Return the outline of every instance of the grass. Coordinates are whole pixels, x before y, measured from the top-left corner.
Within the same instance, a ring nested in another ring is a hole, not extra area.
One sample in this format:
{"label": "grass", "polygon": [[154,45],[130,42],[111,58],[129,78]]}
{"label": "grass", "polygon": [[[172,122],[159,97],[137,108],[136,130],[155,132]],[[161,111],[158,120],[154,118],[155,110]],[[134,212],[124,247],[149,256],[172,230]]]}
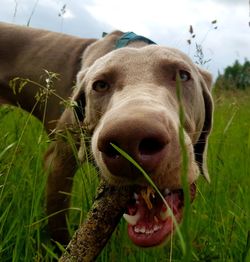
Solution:
{"label": "grass", "polygon": [[[189,234],[192,251],[191,261],[250,261],[249,247],[250,215],[250,180],[249,176],[250,166],[250,92],[218,92],[214,95],[216,107],[214,121],[214,129],[210,139],[208,154],[208,165],[212,182],[208,184],[201,177],[198,182],[198,194],[190,210],[189,229]],[[53,247],[49,241],[44,203],[44,197],[46,178],[42,168],[42,156],[48,144],[47,135],[42,131],[42,126],[37,120],[18,109],[3,106],[0,110],[0,247],[0,261],[52,261],[53,255]],[[99,257],[97,261],[184,261],[180,240],[176,234],[167,244],[156,248],[146,249],[136,247],[128,240],[126,225],[122,220],[108,244]],[[91,204],[98,181],[96,172],[90,165],[83,165],[76,175],[72,195],[72,208],[70,212],[70,224],[72,229],[83,221]],[[183,234],[183,226],[181,230]]]}

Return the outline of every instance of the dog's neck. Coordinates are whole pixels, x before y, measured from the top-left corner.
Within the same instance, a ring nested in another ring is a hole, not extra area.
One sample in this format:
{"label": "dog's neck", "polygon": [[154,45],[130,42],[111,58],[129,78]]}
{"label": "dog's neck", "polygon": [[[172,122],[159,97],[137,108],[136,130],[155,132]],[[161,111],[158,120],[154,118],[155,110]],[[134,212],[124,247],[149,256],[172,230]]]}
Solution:
{"label": "dog's neck", "polygon": [[126,33],[125,33],[117,40],[116,45],[116,49],[126,47],[126,46],[139,47],[152,44],[156,44],[156,43],[149,39],[143,36],[138,35],[132,32],[128,32]]}
{"label": "dog's neck", "polygon": [[155,44],[152,40],[148,39],[145,37],[137,35],[136,34],[132,32],[124,33],[120,31],[115,31],[109,34],[103,33],[103,38],[100,39],[91,44],[86,50],[83,54],[82,59],[82,65],[81,70],[83,70],[91,66],[97,59],[114,50],[120,48],[125,47],[129,47],[140,48],[146,46],[146,45]]}

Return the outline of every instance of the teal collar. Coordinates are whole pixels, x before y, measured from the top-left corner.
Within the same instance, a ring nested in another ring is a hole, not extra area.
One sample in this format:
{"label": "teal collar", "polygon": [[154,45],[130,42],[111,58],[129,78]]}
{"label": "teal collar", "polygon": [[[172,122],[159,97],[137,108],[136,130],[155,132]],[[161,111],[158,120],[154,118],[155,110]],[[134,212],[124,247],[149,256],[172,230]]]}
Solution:
{"label": "teal collar", "polygon": [[124,34],[117,40],[116,45],[116,49],[118,49],[127,46],[130,42],[141,41],[142,41],[150,45],[151,44],[157,44],[151,40],[147,38],[136,34],[132,32],[128,32]]}

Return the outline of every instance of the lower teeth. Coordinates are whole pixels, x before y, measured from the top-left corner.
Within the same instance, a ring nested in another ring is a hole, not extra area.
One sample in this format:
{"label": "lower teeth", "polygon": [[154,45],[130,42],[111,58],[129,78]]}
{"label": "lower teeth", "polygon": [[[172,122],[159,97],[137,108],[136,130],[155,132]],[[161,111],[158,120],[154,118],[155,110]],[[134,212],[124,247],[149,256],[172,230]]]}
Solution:
{"label": "lower teeth", "polygon": [[153,226],[154,227],[150,229],[146,229],[144,226],[140,227],[136,226],[134,227],[134,231],[135,233],[150,234],[154,234],[152,233],[156,232],[161,229],[161,226],[158,224],[157,224]]}

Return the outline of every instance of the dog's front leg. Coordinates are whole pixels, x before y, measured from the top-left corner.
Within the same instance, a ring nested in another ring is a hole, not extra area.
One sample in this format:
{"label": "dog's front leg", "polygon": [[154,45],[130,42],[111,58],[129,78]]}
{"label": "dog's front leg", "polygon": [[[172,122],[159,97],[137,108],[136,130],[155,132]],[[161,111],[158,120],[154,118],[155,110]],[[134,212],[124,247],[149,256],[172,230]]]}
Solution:
{"label": "dog's front leg", "polygon": [[70,202],[70,195],[73,181],[73,177],[77,169],[77,153],[79,146],[79,141],[80,137],[79,132],[79,127],[76,126],[73,110],[69,109],[66,109],[59,121],[56,130],[55,141],[53,141],[46,153],[44,159],[45,163],[45,167],[49,173],[47,184],[47,205],[48,223],[49,229],[52,239],[61,243],[62,244],[67,244],[69,240],[69,236],[67,228],[67,223],[66,219]]}

